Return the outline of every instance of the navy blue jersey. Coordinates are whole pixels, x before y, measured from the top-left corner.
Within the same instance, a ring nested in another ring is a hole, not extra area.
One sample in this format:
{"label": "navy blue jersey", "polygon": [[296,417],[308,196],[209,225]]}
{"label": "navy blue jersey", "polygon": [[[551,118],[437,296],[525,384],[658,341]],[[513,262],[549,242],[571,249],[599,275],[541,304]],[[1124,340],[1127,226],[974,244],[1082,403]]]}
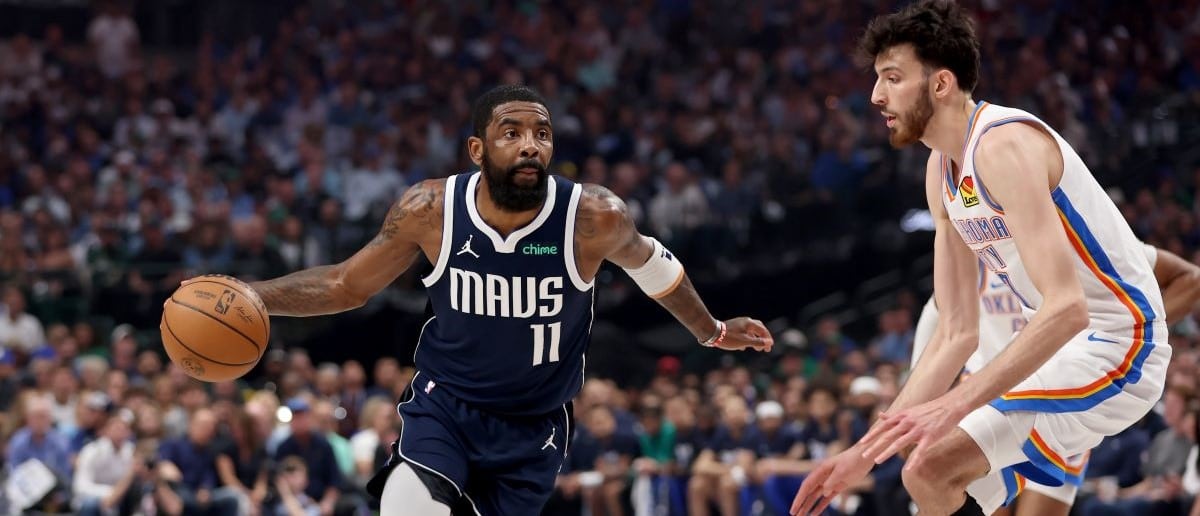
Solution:
{"label": "navy blue jersey", "polygon": [[435,315],[423,327],[414,359],[424,381],[414,387],[421,389],[439,388],[483,410],[506,415],[542,415],[557,411],[574,397],[583,383],[584,355],[591,335],[593,284],[582,281],[576,266],[573,247],[575,216],[582,190],[581,186],[557,176],[548,177],[548,193],[542,209],[529,224],[504,237],[484,222],[475,205],[476,189],[483,177],[477,172],[447,178],[441,250],[432,273],[424,279]]}
{"label": "navy blue jersey", "polygon": [[762,435],[756,427],[748,423],[743,429],[740,435],[735,437],[731,429],[722,423],[705,448],[711,450],[716,454],[716,459],[721,463],[732,464],[737,452],[742,450],[754,452],[758,449],[759,444],[762,440]]}
{"label": "navy blue jersey", "polygon": [[779,428],[773,433],[769,434],[760,430],[761,439],[756,450],[756,454],[759,458],[774,457],[782,457],[787,455],[796,443],[800,442],[801,432],[799,428],[793,424],[785,424]]}

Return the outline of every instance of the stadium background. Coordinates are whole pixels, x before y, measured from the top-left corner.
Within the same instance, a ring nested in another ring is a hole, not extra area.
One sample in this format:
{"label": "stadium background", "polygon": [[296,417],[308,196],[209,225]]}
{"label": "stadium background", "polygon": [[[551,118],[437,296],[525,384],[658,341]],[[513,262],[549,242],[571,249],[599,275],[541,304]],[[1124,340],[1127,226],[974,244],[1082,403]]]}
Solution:
{"label": "stadium background", "polygon": [[[5,443],[22,426],[23,387],[58,392],[54,418],[68,435],[75,408],[93,390],[107,393],[106,413],[117,414],[129,392],[145,391],[171,419],[161,437],[179,436],[196,406],[215,405],[223,428],[241,412],[252,388],[273,391],[278,405],[309,389],[347,412],[331,424],[351,438],[363,409],[359,386],[395,397],[394,378],[375,386],[378,358],[398,359],[401,385],[426,308],[417,266],[360,310],[331,317],[273,320],[273,352],[244,383],[197,389],[163,363],[157,329],[161,303],[183,277],[216,271],[254,280],[345,258],[375,233],[382,215],[407,184],[469,169],[464,149],[471,100],[492,84],[521,81],[547,96],[556,126],[555,172],[606,185],[627,200],[644,231],[659,237],[680,256],[714,315],[750,314],[769,323],[778,342],[771,357],[706,352],[613,267],[600,274],[588,377],[610,379],[621,390],[581,402],[615,410],[619,432],[633,433],[644,392],[683,393],[700,417],[715,418],[714,394],[732,389],[751,406],[766,399],[784,401],[787,418],[805,422],[805,389],[831,384],[850,414],[850,384],[859,377],[881,380],[867,389],[886,403],[906,362],[916,316],[931,289],[931,237],[921,184],[926,148],[892,149],[867,97],[874,77],[851,61],[854,39],[869,18],[900,3],[871,1],[739,2],[673,0],[612,2],[214,1],[85,2],[68,0],[0,1],[0,271],[9,316],[0,322]],[[1193,1],[1134,2],[964,1],[979,22],[985,64],[976,97],[1041,115],[1075,146],[1143,240],[1194,260],[1200,240],[1195,193],[1200,173],[1200,10]],[[1176,353],[1173,376],[1187,395],[1194,391],[1196,326],[1190,319],[1171,334]],[[1146,441],[1167,426],[1154,415],[1145,424]]]}

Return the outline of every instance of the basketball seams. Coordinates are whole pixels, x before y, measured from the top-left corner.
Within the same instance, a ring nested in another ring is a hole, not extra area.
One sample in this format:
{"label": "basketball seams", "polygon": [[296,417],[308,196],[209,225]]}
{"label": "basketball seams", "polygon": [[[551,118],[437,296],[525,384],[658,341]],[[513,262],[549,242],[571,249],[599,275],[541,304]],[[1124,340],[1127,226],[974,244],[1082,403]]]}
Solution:
{"label": "basketball seams", "polygon": [[200,308],[177,300],[173,296],[169,299],[174,304],[188,308],[205,316],[208,317],[238,334],[244,338],[254,346],[257,354],[261,357],[262,353],[261,347],[250,337],[240,330]]}
{"label": "basketball seams", "polygon": [[[252,299],[251,306],[256,310],[264,323],[263,325],[265,333],[264,338],[264,345],[269,344],[270,330],[269,316],[268,318],[263,309],[265,305],[257,293],[245,283],[232,277],[223,275],[208,275],[208,277],[218,277],[234,281],[244,287],[243,291],[238,291],[246,297]],[[199,279],[188,283],[191,285],[202,283],[209,283],[219,285],[226,288],[231,286],[221,282],[204,279]],[[174,295],[170,298],[174,301]],[[245,337],[249,339],[245,334],[241,334]],[[257,343],[255,348],[258,349]]]}
{"label": "basketball seams", "polygon": [[[195,350],[186,344],[172,329],[168,318],[163,317],[163,325],[174,340],[178,344],[201,359],[220,365],[230,367],[242,367],[257,362],[257,360],[240,363],[229,363],[216,360],[209,357]],[[188,306],[181,303],[176,303],[184,306]]]}

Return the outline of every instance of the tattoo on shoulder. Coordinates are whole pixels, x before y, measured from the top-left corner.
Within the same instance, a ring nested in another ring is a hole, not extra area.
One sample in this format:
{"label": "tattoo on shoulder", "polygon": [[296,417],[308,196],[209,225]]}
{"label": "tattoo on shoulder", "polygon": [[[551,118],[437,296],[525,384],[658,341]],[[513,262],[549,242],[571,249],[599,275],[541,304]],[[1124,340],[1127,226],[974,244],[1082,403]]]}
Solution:
{"label": "tattoo on shoulder", "polygon": [[628,217],[628,213],[624,201],[608,189],[602,186],[594,184],[584,184],[582,197],[576,216],[576,233],[583,238],[589,239],[599,236],[605,236],[621,225],[619,221]]}
{"label": "tattoo on shoulder", "polygon": [[434,229],[440,229],[440,214],[445,186],[443,181],[426,180],[410,187],[392,207],[387,214],[379,232],[369,245],[376,246],[382,245],[396,236],[406,219],[416,224]]}

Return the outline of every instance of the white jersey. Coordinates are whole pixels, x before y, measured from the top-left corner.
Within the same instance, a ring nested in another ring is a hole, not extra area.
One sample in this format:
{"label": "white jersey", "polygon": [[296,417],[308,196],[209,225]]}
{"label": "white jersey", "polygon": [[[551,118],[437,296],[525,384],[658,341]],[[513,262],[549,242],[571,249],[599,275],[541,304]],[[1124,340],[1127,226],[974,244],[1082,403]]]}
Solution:
{"label": "white jersey", "polygon": [[1163,302],[1143,245],[1139,242],[1121,214],[1070,145],[1049,126],[1027,112],[980,102],[972,115],[964,145],[963,161],[957,181],[950,159],[936,153],[932,158],[940,161],[943,184],[943,203],[958,233],[995,278],[1006,285],[1019,302],[1027,319],[1040,308],[1043,298],[1028,275],[1008,227],[1003,207],[991,198],[986,187],[987,174],[1020,173],[1007,170],[976,170],[975,152],[978,141],[990,129],[1010,122],[1023,122],[1042,128],[1056,140],[1065,166],[1059,186],[1050,193],[1075,256],[1072,264],[1085,293],[1089,314],[1088,338],[1071,339],[1060,353],[1106,364],[1103,377],[1086,379],[1063,373],[1060,378],[1041,378],[1039,388],[1008,393],[992,405],[1001,410],[1083,410],[1110,397],[1141,378],[1142,363],[1153,356],[1156,364],[1169,358]]}
{"label": "white jersey", "polygon": [[[1028,321],[1022,309],[1022,304],[1009,287],[980,262],[979,290],[980,294],[980,302],[979,341],[977,350],[969,357],[964,368],[967,373],[977,372],[1005,349],[1017,332],[1024,328]],[[912,363],[913,367],[930,340],[937,322],[938,314],[934,298],[931,296],[923,309],[915,331]],[[1152,269],[1157,261],[1157,250],[1154,246],[1143,244],[1144,253]]]}

